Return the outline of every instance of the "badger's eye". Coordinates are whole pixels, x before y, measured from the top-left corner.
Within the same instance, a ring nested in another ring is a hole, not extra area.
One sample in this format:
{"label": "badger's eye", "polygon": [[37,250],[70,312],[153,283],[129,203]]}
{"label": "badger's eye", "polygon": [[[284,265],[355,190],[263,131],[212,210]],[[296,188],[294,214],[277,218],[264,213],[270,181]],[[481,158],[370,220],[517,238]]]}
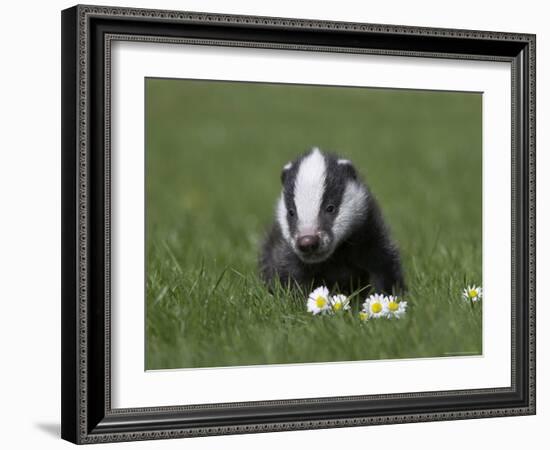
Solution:
{"label": "badger's eye", "polygon": [[331,214],[335,212],[335,206],[331,204],[326,207],[326,212]]}
{"label": "badger's eye", "polygon": [[289,209],[288,212],[288,213],[292,218],[295,214],[295,211],[293,209]]}

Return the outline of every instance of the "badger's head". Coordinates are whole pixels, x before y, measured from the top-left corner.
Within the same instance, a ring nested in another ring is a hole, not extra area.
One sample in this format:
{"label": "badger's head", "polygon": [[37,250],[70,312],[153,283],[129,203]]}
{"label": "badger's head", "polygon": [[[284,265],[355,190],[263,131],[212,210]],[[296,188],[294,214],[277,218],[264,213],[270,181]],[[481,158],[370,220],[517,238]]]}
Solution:
{"label": "badger's head", "polygon": [[311,151],[284,166],[281,177],[283,188],[277,207],[277,219],[284,237],[298,257],[306,263],[318,263],[328,259],[338,246],[366,216],[368,194],[366,187],[358,178],[355,170],[350,161],[323,153],[315,147]]}

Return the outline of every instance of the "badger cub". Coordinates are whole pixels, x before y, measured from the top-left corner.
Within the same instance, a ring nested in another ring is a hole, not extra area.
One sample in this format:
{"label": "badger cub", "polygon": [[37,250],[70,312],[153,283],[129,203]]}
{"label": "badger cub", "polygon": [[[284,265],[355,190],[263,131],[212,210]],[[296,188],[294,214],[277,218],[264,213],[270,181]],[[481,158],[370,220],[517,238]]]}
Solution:
{"label": "badger cub", "polygon": [[396,293],[405,288],[399,252],[391,238],[377,202],[368,188],[361,180],[351,162],[313,148],[312,150],[284,166],[281,176],[282,182],[282,192],[276,207],[276,219],[261,249],[260,264],[261,277],[270,287],[278,278],[284,286],[289,285],[305,290],[322,285],[347,293],[369,285],[375,292]]}

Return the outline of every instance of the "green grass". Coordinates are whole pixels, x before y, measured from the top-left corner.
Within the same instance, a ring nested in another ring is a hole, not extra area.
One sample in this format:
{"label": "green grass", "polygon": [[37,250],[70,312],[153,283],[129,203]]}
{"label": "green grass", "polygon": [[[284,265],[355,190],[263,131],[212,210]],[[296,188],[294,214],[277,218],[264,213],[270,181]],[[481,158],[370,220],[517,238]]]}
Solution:
{"label": "green grass", "polygon": [[[481,180],[481,94],[275,85],[150,79],[146,81],[146,368],[150,369],[446,356],[450,354],[481,353],[482,317],[481,304],[469,305],[461,300],[461,289],[468,283],[481,284]],[[401,320],[373,320],[361,324],[356,313],[360,306],[356,301],[353,314],[316,318],[305,311],[305,299],[281,288],[271,296],[257,278],[258,245],[273,218],[274,204],[280,189],[279,174],[284,164],[313,145],[337,152],[354,161],[380,203],[401,250],[409,290],[405,299],[410,303],[407,315]]]}

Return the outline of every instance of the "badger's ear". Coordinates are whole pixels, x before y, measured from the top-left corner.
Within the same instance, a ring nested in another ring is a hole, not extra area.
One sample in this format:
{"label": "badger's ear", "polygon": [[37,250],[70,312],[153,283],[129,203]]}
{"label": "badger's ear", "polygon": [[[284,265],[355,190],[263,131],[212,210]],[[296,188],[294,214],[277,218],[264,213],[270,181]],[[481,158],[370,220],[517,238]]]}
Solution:
{"label": "badger's ear", "polygon": [[356,180],[357,178],[357,173],[355,168],[350,160],[344,159],[338,159],[337,162],[338,165],[344,172],[348,177],[353,179]]}
{"label": "badger's ear", "polygon": [[281,183],[284,184],[285,182],[285,180],[293,164],[290,162],[283,167],[281,174]]}

